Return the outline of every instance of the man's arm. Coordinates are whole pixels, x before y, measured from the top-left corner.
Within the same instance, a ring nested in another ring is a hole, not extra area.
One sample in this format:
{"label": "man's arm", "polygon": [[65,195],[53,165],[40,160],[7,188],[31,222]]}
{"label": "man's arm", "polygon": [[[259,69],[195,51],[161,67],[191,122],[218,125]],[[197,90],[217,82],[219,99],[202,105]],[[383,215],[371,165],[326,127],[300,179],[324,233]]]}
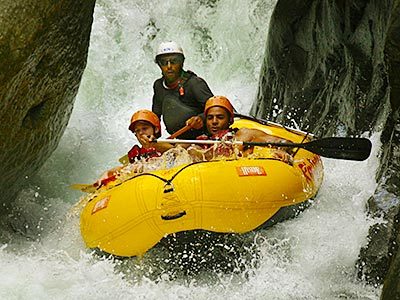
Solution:
{"label": "man's arm", "polygon": [[[281,138],[270,135],[261,130],[255,129],[241,128],[235,135],[235,139],[240,141],[247,142],[264,142],[269,143],[267,142],[276,143],[290,143],[291,141]],[[291,165],[293,164],[293,158],[291,154],[292,148],[288,148],[284,147],[281,149],[278,147],[274,147],[276,148],[274,151],[273,156],[278,159],[282,161]],[[249,149],[245,150],[243,146],[239,146],[239,150],[243,152],[246,155],[252,153],[253,147]]]}
{"label": "man's arm", "polygon": [[158,94],[156,84],[157,86],[157,81],[156,81],[153,86],[153,90],[152,105],[152,110],[161,120],[162,112],[162,100]]}
{"label": "man's arm", "polygon": [[264,142],[283,143],[287,143],[291,141],[289,141],[285,139],[273,136],[264,132],[264,131],[256,129],[242,128],[235,134],[236,141],[237,140],[245,142]]}

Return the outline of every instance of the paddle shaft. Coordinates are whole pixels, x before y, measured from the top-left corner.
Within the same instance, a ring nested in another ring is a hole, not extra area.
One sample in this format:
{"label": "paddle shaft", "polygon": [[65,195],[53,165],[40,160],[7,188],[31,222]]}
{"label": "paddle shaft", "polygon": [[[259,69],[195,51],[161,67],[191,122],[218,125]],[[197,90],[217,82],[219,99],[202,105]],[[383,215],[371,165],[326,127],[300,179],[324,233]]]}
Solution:
{"label": "paddle shaft", "polygon": [[269,146],[282,147],[301,148],[324,157],[340,159],[361,161],[367,159],[369,156],[371,151],[372,145],[369,139],[363,138],[330,137],[328,137],[305,143],[287,143],[265,142],[254,142],[232,141],[197,140],[186,140],[172,139],[170,140],[158,139],[154,142],[161,142],[187,144],[213,144],[222,143],[235,145],[256,146],[263,146],[261,147]]}
{"label": "paddle shaft", "polygon": [[170,139],[174,139],[191,129],[192,127],[191,125],[187,125],[185,126],[169,136],[167,139],[169,140]]}

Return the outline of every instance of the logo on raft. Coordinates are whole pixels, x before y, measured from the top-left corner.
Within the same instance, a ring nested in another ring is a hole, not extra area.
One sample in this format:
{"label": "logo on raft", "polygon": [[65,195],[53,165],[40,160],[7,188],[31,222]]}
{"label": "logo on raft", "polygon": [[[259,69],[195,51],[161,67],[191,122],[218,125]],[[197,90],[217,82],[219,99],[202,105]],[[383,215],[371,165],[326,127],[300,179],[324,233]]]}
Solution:
{"label": "logo on raft", "polygon": [[106,196],[108,197],[103,198],[96,203],[93,208],[91,213],[92,215],[97,212],[103,209],[107,208],[108,204],[110,200],[111,196]]}
{"label": "logo on raft", "polygon": [[236,167],[237,172],[240,177],[245,176],[265,176],[267,175],[266,172],[262,166],[239,166],[241,167]]}
{"label": "logo on raft", "polygon": [[320,156],[316,155],[311,159],[307,158],[308,164],[304,162],[298,165],[307,181],[307,182],[311,182],[313,180],[314,174],[313,174],[315,166],[321,161]]}

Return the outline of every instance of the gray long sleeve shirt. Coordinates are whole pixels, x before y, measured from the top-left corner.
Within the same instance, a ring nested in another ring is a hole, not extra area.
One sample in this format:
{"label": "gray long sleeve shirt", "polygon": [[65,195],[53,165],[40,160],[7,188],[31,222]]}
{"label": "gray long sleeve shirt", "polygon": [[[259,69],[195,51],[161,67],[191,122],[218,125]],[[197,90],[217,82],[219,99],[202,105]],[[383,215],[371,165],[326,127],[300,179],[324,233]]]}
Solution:
{"label": "gray long sleeve shirt", "polygon": [[[192,72],[188,71],[184,74],[185,80],[175,89],[169,89],[163,85],[163,78],[160,78],[155,81],[153,87],[154,92],[152,106],[152,111],[160,118],[162,117],[167,129],[168,133],[172,134],[173,133],[185,126],[186,122],[190,117],[203,114],[205,103],[213,94],[205,81]],[[189,139],[193,139],[204,132],[201,130],[193,130],[193,129],[181,135],[180,138]],[[183,95],[180,95],[179,88],[183,89]]]}

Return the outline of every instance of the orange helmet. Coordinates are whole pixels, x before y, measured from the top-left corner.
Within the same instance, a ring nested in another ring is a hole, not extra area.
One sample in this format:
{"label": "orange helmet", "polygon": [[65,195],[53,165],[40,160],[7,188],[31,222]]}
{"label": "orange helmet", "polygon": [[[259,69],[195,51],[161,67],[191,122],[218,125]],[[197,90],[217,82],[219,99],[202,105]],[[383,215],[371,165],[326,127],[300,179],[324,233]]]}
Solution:
{"label": "orange helmet", "polygon": [[214,96],[210,98],[209,98],[206,103],[205,105],[204,114],[206,116],[209,109],[213,107],[222,107],[226,109],[230,115],[230,121],[233,122],[234,114],[234,109],[232,105],[228,99],[226,97],[222,96]]}
{"label": "orange helmet", "polygon": [[145,110],[140,110],[134,113],[131,118],[131,123],[129,127],[129,130],[133,131],[134,130],[134,126],[137,121],[146,121],[150,123],[155,127],[158,128],[159,132],[161,132],[161,126],[160,121],[157,115],[151,111],[147,110],[143,109]]}

